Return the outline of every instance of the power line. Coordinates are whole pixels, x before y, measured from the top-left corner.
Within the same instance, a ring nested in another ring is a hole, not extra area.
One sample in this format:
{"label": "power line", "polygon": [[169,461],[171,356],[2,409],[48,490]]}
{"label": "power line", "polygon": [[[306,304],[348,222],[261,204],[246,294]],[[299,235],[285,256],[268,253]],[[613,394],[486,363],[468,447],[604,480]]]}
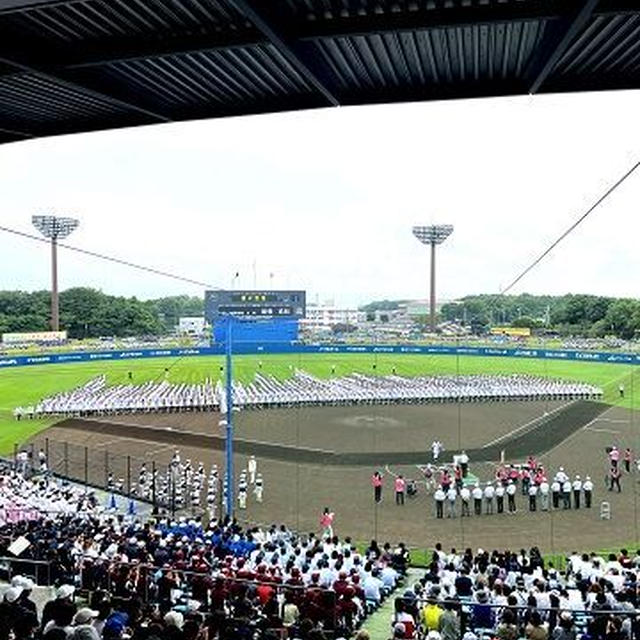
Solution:
{"label": "power line", "polygon": [[[172,273],[130,262],[122,259],[73,246],[65,243],[58,243],[59,247],[96,258],[139,270],[195,285],[213,289],[219,289],[219,287],[203,282]],[[49,244],[49,240],[35,235],[0,225],[0,231],[22,237],[39,242]]]}
{"label": "power line", "polygon": [[603,202],[625,181],[640,167],[640,161],[637,162],[594,203],[584,214],[565,231],[532,263],[523,271],[506,287],[500,291],[500,295],[503,295],[512,288],[526,275],[542,261],[558,244],[572,232]]}

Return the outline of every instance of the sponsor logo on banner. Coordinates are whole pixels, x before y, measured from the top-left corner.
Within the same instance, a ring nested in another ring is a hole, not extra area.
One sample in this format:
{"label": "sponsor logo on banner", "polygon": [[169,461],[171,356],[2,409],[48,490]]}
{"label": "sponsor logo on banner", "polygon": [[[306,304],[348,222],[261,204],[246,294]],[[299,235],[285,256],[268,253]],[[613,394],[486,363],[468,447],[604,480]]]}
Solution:
{"label": "sponsor logo on banner", "polygon": [[483,352],[487,355],[493,355],[504,356],[508,355],[509,351],[506,349],[504,349],[486,348]]}
{"label": "sponsor logo on banner", "polygon": [[543,358],[565,359],[569,358],[570,354],[568,352],[560,351],[547,351],[543,352]]}
{"label": "sponsor logo on banner", "polygon": [[84,354],[74,354],[66,355],[62,354],[57,357],[57,361],[59,362],[70,361],[79,361],[85,359],[86,356],[82,355]]}
{"label": "sponsor logo on banner", "polygon": [[106,352],[102,353],[97,353],[89,354],[89,359],[109,359],[113,358],[115,354],[110,352]]}
{"label": "sponsor logo on banner", "polygon": [[28,357],[26,360],[27,363],[32,364],[44,363],[51,362],[52,359],[51,356],[41,356],[39,357]]}
{"label": "sponsor logo on banner", "polygon": [[575,358],[582,360],[601,360],[601,353],[585,352],[575,352]]}
{"label": "sponsor logo on banner", "polygon": [[519,357],[534,357],[534,358],[538,356],[538,351],[536,350],[515,350],[513,353],[514,356]]}
{"label": "sponsor logo on banner", "polygon": [[18,365],[18,360],[16,359],[0,359],[0,366],[13,366]]}

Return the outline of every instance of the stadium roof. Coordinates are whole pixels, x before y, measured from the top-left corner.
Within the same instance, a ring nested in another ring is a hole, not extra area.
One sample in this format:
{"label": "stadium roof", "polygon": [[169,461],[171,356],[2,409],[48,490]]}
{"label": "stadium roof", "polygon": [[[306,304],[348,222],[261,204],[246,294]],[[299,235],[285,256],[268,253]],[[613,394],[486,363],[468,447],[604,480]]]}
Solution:
{"label": "stadium roof", "polygon": [[66,133],[174,121],[342,105],[590,90],[636,88],[640,86],[640,0],[0,0],[0,142]]}

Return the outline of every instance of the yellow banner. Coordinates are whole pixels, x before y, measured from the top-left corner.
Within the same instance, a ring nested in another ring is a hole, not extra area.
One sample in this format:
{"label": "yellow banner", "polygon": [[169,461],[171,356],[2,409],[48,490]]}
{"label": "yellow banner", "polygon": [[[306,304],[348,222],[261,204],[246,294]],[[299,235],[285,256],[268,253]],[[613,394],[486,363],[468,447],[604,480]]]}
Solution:
{"label": "yellow banner", "polygon": [[531,329],[528,327],[494,327],[489,330],[492,335],[504,335],[518,337],[529,337],[531,334]]}

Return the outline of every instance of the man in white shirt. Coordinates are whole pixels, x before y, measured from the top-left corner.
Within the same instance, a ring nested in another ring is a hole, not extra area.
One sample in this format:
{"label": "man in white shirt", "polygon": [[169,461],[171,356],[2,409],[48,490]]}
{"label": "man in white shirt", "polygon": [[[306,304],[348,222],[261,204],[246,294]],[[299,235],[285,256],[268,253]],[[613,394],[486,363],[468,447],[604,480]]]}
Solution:
{"label": "man in white shirt", "polygon": [[585,508],[591,508],[592,501],[593,483],[590,478],[590,476],[586,476],[585,482],[583,483],[583,487],[585,503]]}
{"label": "man in white shirt", "polygon": [[561,485],[557,478],[552,482],[551,487],[552,499],[552,503],[554,510],[559,508],[560,497],[561,491]]}
{"label": "man in white shirt", "polygon": [[562,485],[563,510],[571,509],[571,497],[572,485],[571,481],[567,477],[567,479]]}
{"label": "man in white shirt", "polygon": [[574,482],[572,483],[572,487],[574,499],[574,508],[579,510],[580,506],[580,497],[582,490],[582,482],[579,475],[576,475]]}
{"label": "man in white shirt", "polygon": [[248,462],[249,484],[253,485],[255,484],[256,475],[257,471],[257,463],[256,459],[254,455],[252,455]]}
{"label": "man in white shirt", "polygon": [[513,481],[509,481],[509,483],[506,489],[507,496],[508,502],[508,511],[511,515],[517,512],[515,500],[515,496],[517,488]]}
{"label": "man in white shirt", "polygon": [[534,513],[537,509],[537,497],[538,487],[533,483],[528,487],[529,505],[529,510]]}
{"label": "man in white shirt", "polygon": [[548,482],[546,478],[543,478],[541,484],[540,482],[539,490],[541,502],[541,510],[545,511],[549,510],[549,495],[550,487]]}
{"label": "man in white shirt", "polygon": [[486,509],[486,514],[494,514],[494,503],[495,489],[492,484],[488,482],[484,490],[484,494]]}
{"label": "man in white shirt", "polygon": [[455,506],[456,504],[457,492],[454,485],[451,485],[447,492],[447,499],[448,511],[447,518],[456,518],[456,511]]}
{"label": "man in white shirt", "polygon": [[362,585],[364,592],[365,598],[367,601],[375,603],[376,605],[380,603],[381,599],[381,592],[383,585],[382,581],[378,577],[378,570],[373,568],[372,572],[365,577]]}
{"label": "man in white shirt", "polygon": [[461,504],[461,517],[470,517],[469,503],[471,498],[471,493],[467,486],[463,486],[460,492]]}
{"label": "man in white shirt", "polygon": [[474,503],[474,513],[478,516],[482,514],[482,505],[483,491],[479,484],[480,483],[476,483],[474,488],[472,492]]}

